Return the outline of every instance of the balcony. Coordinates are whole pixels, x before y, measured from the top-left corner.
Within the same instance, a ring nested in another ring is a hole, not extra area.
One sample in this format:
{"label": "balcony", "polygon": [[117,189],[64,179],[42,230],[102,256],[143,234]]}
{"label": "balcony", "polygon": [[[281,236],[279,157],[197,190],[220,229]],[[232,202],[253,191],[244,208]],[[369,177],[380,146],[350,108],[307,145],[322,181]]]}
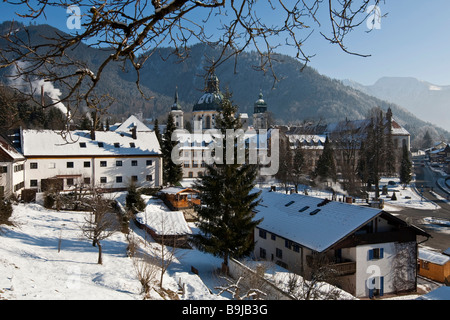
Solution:
{"label": "balcony", "polygon": [[338,276],[342,276],[355,274],[356,272],[356,262],[350,261],[348,262],[347,262],[332,264],[331,267],[334,271],[336,271]]}

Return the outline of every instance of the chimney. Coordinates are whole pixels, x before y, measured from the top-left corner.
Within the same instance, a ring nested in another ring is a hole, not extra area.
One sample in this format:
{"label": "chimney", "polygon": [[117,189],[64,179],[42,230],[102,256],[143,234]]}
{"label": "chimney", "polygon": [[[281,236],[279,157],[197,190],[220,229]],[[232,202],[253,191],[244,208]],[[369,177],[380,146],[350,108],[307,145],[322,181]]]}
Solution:
{"label": "chimney", "polygon": [[132,138],[136,140],[137,138],[137,127],[135,126],[133,126],[131,130]]}

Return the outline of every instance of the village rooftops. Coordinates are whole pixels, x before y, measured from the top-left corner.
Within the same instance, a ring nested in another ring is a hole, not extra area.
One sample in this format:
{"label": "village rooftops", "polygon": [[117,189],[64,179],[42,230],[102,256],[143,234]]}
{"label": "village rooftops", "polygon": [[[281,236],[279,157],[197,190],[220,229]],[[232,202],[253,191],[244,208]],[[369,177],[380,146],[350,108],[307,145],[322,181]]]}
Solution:
{"label": "village rooftops", "polygon": [[89,131],[70,131],[65,140],[59,132],[51,130],[22,130],[22,153],[27,157],[39,156],[43,157],[62,156],[68,157],[75,156],[139,156],[160,155],[161,152],[159,143],[154,132],[151,131],[139,132],[134,140],[131,133],[127,133],[115,131],[96,131],[94,140],[91,139],[91,135]]}
{"label": "village rooftops", "polygon": [[323,252],[342,239],[382,213],[381,209],[372,208],[332,201],[324,201],[324,199],[297,194],[287,194],[276,192],[272,192],[264,190],[261,195],[262,200],[256,208],[256,214],[255,219],[265,218],[257,227],[296,242],[303,246],[318,252]]}

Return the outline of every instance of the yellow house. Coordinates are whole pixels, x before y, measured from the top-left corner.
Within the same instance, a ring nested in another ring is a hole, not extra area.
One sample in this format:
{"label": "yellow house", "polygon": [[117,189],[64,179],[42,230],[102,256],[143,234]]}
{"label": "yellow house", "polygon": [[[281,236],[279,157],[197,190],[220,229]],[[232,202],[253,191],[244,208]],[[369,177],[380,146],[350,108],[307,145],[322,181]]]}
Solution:
{"label": "yellow house", "polygon": [[426,249],[419,248],[418,263],[418,271],[419,275],[423,276],[432,280],[437,281],[442,283],[446,282],[450,282],[450,256],[441,253]]}

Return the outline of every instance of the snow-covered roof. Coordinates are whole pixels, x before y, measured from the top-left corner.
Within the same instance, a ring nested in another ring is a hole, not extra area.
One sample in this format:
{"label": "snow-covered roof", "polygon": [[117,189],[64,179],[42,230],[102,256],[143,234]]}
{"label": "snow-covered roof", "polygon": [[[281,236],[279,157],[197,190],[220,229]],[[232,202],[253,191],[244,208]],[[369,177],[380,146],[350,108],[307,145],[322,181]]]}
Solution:
{"label": "snow-covered roof", "polygon": [[422,295],[415,300],[450,300],[450,287],[444,285],[433,290],[426,294]]}
{"label": "snow-covered roof", "polygon": [[0,136],[0,148],[3,152],[7,156],[13,161],[22,160],[24,159],[24,156],[9,143],[4,139]]}
{"label": "snow-covered roof", "polygon": [[116,131],[95,131],[95,140],[92,140],[89,131],[71,131],[69,136],[65,139],[61,136],[60,132],[49,130],[22,130],[23,140],[22,151],[25,156],[92,156],[139,155],[156,155],[161,153],[160,146],[158,141],[154,132],[148,131],[137,133],[137,138],[133,139],[130,133],[123,133]]}
{"label": "snow-covered roof", "polygon": [[178,194],[183,192],[183,191],[190,194],[192,193],[196,193],[198,192],[194,190],[189,188],[175,187],[167,187],[169,188],[165,188],[159,191],[162,193],[169,194]]}
{"label": "snow-covered roof", "polygon": [[122,132],[130,132],[130,130],[134,127],[136,127],[136,131],[140,132],[145,131],[151,131],[151,129],[137,118],[136,116],[132,115],[127,119],[115,129],[115,131]]}
{"label": "snow-covered roof", "polygon": [[265,218],[258,226],[258,227],[318,252],[324,251],[380,214],[382,210],[378,209],[331,201],[321,206],[317,206],[322,203],[324,199],[297,194],[286,194],[277,192],[263,191],[261,195],[262,202],[256,208],[257,213],[255,219]]}
{"label": "snow-covered roof", "polygon": [[419,259],[427,261],[435,264],[442,265],[443,265],[450,261],[450,257],[441,253],[422,248],[419,248]]}
{"label": "snow-covered roof", "polygon": [[139,223],[147,225],[152,230],[159,235],[178,235],[191,234],[192,232],[185,219],[182,211],[171,211],[159,198],[151,197],[148,201],[144,212],[140,212],[135,215]]}

